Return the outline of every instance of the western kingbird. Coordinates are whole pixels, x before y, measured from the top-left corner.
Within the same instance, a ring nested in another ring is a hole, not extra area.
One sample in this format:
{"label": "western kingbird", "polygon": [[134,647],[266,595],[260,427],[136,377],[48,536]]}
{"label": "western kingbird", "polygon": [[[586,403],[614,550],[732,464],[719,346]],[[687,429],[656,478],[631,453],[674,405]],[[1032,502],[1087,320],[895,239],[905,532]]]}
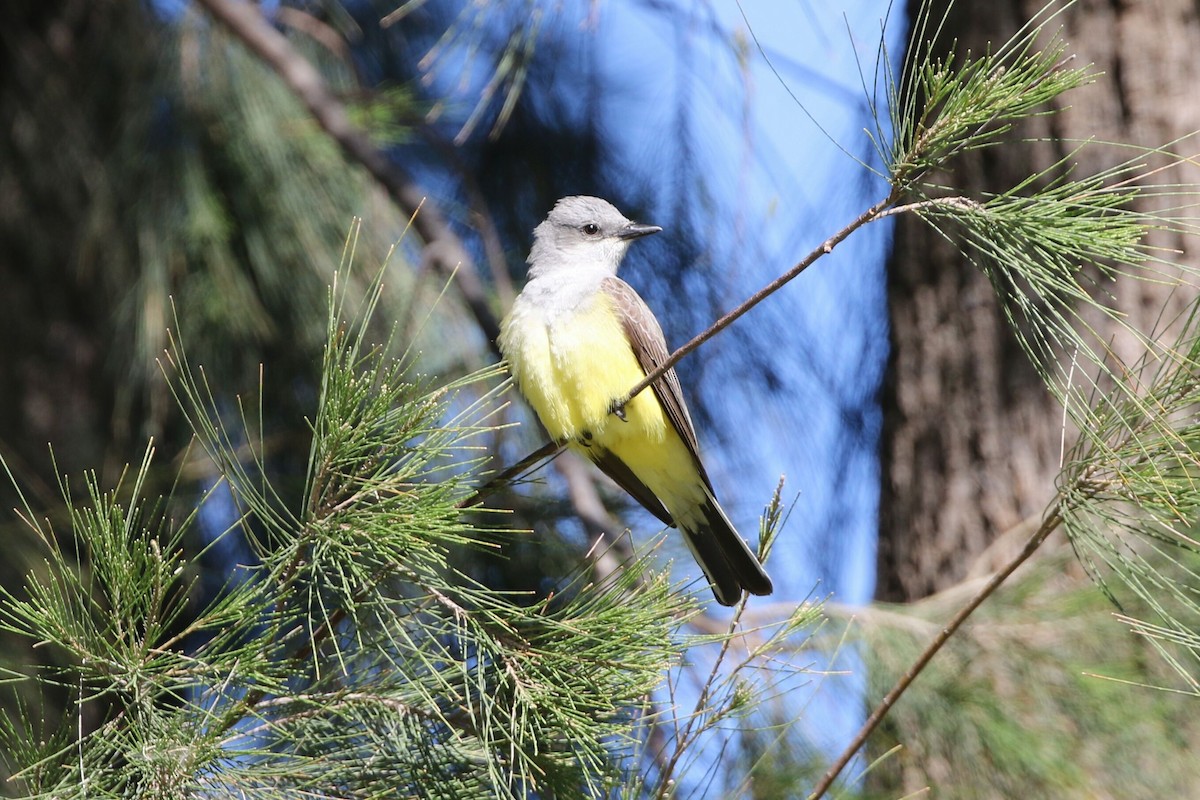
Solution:
{"label": "western kingbird", "polygon": [[551,436],[587,457],[665,524],[679,529],[721,604],[734,605],[744,590],[756,595],[770,595],[773,585],[757,559],[722,511],[699,456],[697,438],[673,368],[614,414],[615,403],[669,355],[660,325],[643,300],[616,273],[632,239],[659,232],[661,227],[631,222],[608,202],[589,196],[562,198],[536,230],[528,262],[528,281],[502,324],[499,344],[518,386]]}

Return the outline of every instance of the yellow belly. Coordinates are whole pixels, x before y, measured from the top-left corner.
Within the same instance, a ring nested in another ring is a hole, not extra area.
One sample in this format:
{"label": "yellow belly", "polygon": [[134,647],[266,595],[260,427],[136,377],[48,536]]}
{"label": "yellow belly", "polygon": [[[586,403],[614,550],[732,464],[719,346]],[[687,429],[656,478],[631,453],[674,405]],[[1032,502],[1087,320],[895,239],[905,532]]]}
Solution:
{"label": "yellow belly", "polygon": [[704,486],[689,451],[671,424],[652,389],[644,390],[625,407],[625,420],[609,413],[611,405],[645,376],[627,340],[617,314],[606,296],[599,294],[572,313],[548,317],[538,310],[517,307],[502,326],[501,346],[520,389],[551,436],[567,442],[586,455],[590,447],[601,447],[615,454],[660,499],[677,522],[704,499]]}

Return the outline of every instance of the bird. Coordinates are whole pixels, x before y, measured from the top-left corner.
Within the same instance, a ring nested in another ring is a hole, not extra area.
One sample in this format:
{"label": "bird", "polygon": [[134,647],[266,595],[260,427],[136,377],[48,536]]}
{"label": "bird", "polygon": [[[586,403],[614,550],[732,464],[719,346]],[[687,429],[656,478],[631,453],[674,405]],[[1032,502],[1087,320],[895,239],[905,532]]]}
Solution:
{"label": "bird", "polygon": [[535,230],[525,285],[502,322],[498,344],[517,386],[551,437],[586,457],[664,524],[678,529],[721,605],[731,606],[741,600],[743,589],[753,595],[769,595],[773,588],[769,576],[720,505],[699,454],[698,440],[675,369],[670,370],[620,408],[629,390],[669,357],[662,328],[644,300],[616,273],[632,241],[662,231],[660,226],[632,222],[606,200],[583,195],[561,198]]}

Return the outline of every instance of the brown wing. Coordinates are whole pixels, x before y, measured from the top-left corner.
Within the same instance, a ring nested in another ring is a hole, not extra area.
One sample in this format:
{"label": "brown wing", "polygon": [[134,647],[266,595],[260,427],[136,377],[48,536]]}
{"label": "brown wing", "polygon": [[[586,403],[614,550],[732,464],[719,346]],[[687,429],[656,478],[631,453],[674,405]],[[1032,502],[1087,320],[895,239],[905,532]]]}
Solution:
{"label": "brown wing", "polygon": [[[772,583],[756,557],[731,524],[715,498],[710,481],[699,458],[696,434],[684,401],[676,373],[672,368],[651,385],[668,418],[687,447],[708,491],[701,509],[705,520],[698,524],[694,521],[688,528],[679,527],[720,603],[731,606],[738,601],[744,589],[758,596],[772,593]],[[632,288],[617,278],[611,276],[602,282],[601,288],[612,301],[621,318],[624,330],[642,370],[647,374],[666,361],[669,355],[661,328],[650,310]],[[619,459],[607,454],[607,460],[596,459],[601,468],[655,514],[662,505]],[[631,481],[639,491],[634,491],[625,481]],[[648,495],[655,501],[649,504],[643,495]]]}
{"label": "brown wing", "polygon": [[587,449],[588,453],[593,462],[607,475],[647,510],[668,526],[676,527],[675,521],[662,503],[645,484],[641,482],[626,464],[609,451],[594,446]]}
{"label": "brown wing", "polygon": [[[624,330],[643,372],[647,374],[667,360],[669,354],[660,325],[646,304],[632,288],[619,278],[609,277],[602,280],[601,289],[612,301],[621,319]],[[711,484],[699,456],[696,433],[684,400],[676,372],[671,368],[651,386],[671,423],[687,447],[706,486],[712,491]]]}

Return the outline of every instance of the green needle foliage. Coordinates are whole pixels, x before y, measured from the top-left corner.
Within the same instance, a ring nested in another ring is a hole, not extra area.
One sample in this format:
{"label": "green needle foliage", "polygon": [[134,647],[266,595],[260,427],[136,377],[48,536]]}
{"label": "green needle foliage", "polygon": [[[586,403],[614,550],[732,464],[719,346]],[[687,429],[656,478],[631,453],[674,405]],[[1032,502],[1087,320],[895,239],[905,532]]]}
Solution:
{"label": "green needle foliage", "polygon": [[[1154,197],[1163,205],[1195,193],[1188,188],[1151,183],[1146,161],[1155,154],[1177,162],[1167,151],[1138,151],[1136,157],[1100,174],[1070,179],[1075,153],[1002,193],[978,197],[955,196],[938,182],[938,175],[954,168],[954,157],[969,150],[998,146],[1022,119],[1049,112],[1046,103],[1096,79],[1088,67],[1072,67],[1064,42],[1048,30],[1058,12],[1048,5],[1020,32],[993,52],[935,57],[931,51],[940,31],[927,4],[914,26],[909,72],[889,93],[894,134],[889,148],[881,149],[896,205],[887,212],[912,211],[934,226],[988,277],[1018,340],[1053,392],[1073,410],[1087,409],[1094,385],[1122,386],[1109,343],[1115,326],[1145,347],[1154,347],[1150,334],[1127,325],[1107,290],[1115,280],[1180,280],[1146,239],[1153,230],[1191,233],[1191,223],[1165,211],[1148,212],[1144,201]],[[1082,377],[1090,386],[1079,396],[1071,382]],[[1071,366],[1081,359],[1097,368],[1076,372]]]}
{"label": "green needle foliage", "polygon": [[[964,627],[940,647],[927,672],[891,711],[884,725],[907,732],[894,738],[917,755],[898,770],[885,755],[872,767],[905,779],[880,782],[884,794],[931,783],[954,797],[1128,795],[1130,791],[1189,792],[1193,770],[1157,770],[1153,781],[1112,752],[1125,750],[1130,726],[1140,726],[1144,749],[1172,756],[1195,739],[1195,732],[1160,693],[1122,687],[1122,682],[1200,695],[1200,538],[1197,515],[1200,505],[1200,295],[1195,268],[1153,243],[1194,236],[1197,186],[1168,184],[1161,176],[1186,160],[1163,148],[1126,148],[1134,157],[1098,174],[1078,176],[1075,161],[1086,142],[1058,163],[996,193],[966,196],[946,186],[961,154],[999,145],[1029,117],[1053,112],[1050,102],[1096,78],[1090,67],[1074,65],[1053,21],[1070,3],[1049,3],[1009,41],[981,53],[935,55],[950,8],[939,18],[927,1],[915,20],[905,71],[900,81],[885,68],[890,127],[877,120],[874,135],[890,188],[888,195],[830,241],[835,244],[860,224],[901,213],[914,213],[937,230],[988,278],[1016,339],[1051,393],[1062,403],[1064,456],[1055,498],[1026,534],[1029,543],[1009,565],[1016,566],[1061,526],[1084,567],[1122,611],[1121,617],[1137,635],[1096,649],[1090,632],[1074,637],[1070,631],[1082,593],[1054,593],[1059,629],[1047,647],[1033,624],[1014,631],[997,626]],[[878,698],[914,664],[923,662],[950,612],[941,608],[936,626],[923,624],[920,611],[867,613],[866,649]],[[1119,303],[1119,283],[1156,282],[1175,290],[1153,325],[1136,326]],[[1073,676],[1089,664],[1109,668],[1114,682],[1079,681]],[[1035,581],[1010,580],[1000,597],[1019,603]],[[1103,757],[1069,742],[1087,731]],[[972,608],[974,588],[957,594],[956,608]],[[1055,673],[1071,676],[1067,692],[1053,685]],[[1141,651],[1155,651],[1162,659],[1147,667]]]}
{"label": "green needle foliage", "polygon": [[[495,547],[509,536],[465,520],[457,505],[480,477],[478,441],[498,405],[495,390],[464,406],[453,402],[465,387],[496,378],[495,368],[443,387],[415,376],[411,357],[391,358],[389,343],[368,343],[379,282],[359,316],[343,315],[344,290],[335,287],[306,487],[298,508],[266,482],[260,447],[246,449],[218,414],[213,390],[176,340],[169,351],[173,387],[198,436],[232,491],[241,512],[224,536],[246,536],[260,560],[205,609],[188,608],[197,562],[183,550],[183,537],[198,516],[174,520],[141,497],[152,451],[126,485],[104,493],[93,475],[85,480],[90,502],[72,511],[67,536],[42,527],[28,506],[23,515],[47,546],[45,570],[29,579],[26,598],[5,592],[0,621],[6,629],[67,653],[71,667],[32,678],[77,686],[80,715],[94,699],[104,697],[114,710],[90,735],[53,738],[38,746],[32,720],[10,721],[4,729],[7,764],[31,796],[71,797],[300,796],[307,792],[343,797],[420,796],[473,797],[598,794],[617,779],[634,742],[630,716],[680,655],[679,626],[692,607],[644,557],[604,586],[579,581],[548,600],[501,596],[449,570],[447,556],[457,547]],[[69,541],[87,558],[83,571],[58,542]],[[244,413],[236,430],[254,430]]]}
{"label": "green needle foliage", "polygon": [[1172,688],[1200,696],[1200,535],[1197,531],[1200,507],[1200,421],[1196,414],[1200,397],[1200,301],[1194,301],[1173,348],[1149,354],[1135,366],[1125,381],[1138,391],[1105,395],[1092,408],[1093,425],[1079,441],[1060,479],[1064,525],[1083,563],[1114,600],[1125,607],[1131,601],[1139,616],[1125,618],[1134,632],[1144,637],[1174,669],[1181,682]]}
{"label": "green needle foliage", "polygon": [[[1046,103],[1095,79],[1089,67],[1073,67],[1064,42],[1050,27],[1066,4],[1048,4],[1028,25],[994,51],[934,57],[933,44],[946,17],[936,18],[927,3],[915,23],[908,70],[890,92],[893,138],[881,150],[893,191],[881,215],[915,212],[960,248],[965,258],[988,277],[1015,336],[1048,388],[1064,405],[1064,435],[1079,436],[1058,479],[1059,494],[1047,512],[1047,522],[1063,526],[1084,563],[1114,599],[1129,590],[1152,619],[1131,622],[1176,668],[1190,694],[1200,689],[1200,639],[1194,634],[1200,617],[1197,523],[1200,434],[1194,411],[1200,401],[1200,351],[1195,270],[1150,244],[1152,235],[1195,235],[1195,219],[1189,216],[1200,188],[1163,183],[1157,176],[1182,160],[1168,150],[1130,148],[1136,156],[1096,175],[1073,177],[1075,153],[1004,192],[978,197],[957,196],[939,183],[938,176],[954,169],[956,156],[968,150],[998,146],[1023,118],[1048,112]],[[1154,330],[1136,329],[1116,301],[1116,282],[1149,281],[1172,285],[1190,309],[1180,320],[1162,319]]]}
{"label": "green needle foliage", "polygon": [[903,191],[918,191],[930,171],[944,168],[954,156],[965,151],[1001,144],[1015,122],[1028,116],[1044,113],[1048,102],[1066,92],[1091,82],[1095,77],[1087,67],[1070,67],[1065,43],[1055,35],[1046,46],[1037,45],[1056,13],[1048,5],[1017,34],[992,52],[971,54],[960,60],[952,52],[944,58],[933,52],[952,4],[947,4],[939,22],[933,16],[933,3],[925,3],[913,25],[908,62],[911,68],[899,83],[890,75],[888,95],[893,134],[888,152],[882,152],[892,185]]}
{"label": "green needle foliage", "polygon": [[[349,246],[331,292],[326,345],[304,490],[288,493],[269,482],[261,437],[263,410],[241,402],[233,423],[221,414],[220,394],[173,336],[164,367],[176,399],[223,481],[209,493],[231,492],[237,511],[220,537],[243,537],[258,560],[237,568],[222,592],[204,607],[194,608],[200,555],[186,551],[202,507],[172,517],[177,502],[144,499],[154,448],[122,483],[105,492],[94,475],[85,477],[87,502],[71,510],[68,532],[41,523],[27,502],[21,515],[46,547],[45,568],[29,576],[23,592],[0,590],[0,628],[60,653],[60,666],[10,678],[26,688],[62,685],[75,692],[76,707],[64,721],[39,720],[34,710],[0,721],[0,749],[13,787],[31,797],[595,797],[617,792],[668,795],[694,751],[726,738],[722,724],[754,710],[753,674],[818,614],[811,605],[772,629],[743,639],[736,618],[724,634],[686,634],[697,606],[651,565],[654,545],[602,582],[585,569],[549,597],[507,595],[481,585],[452,567],[464,548],[500,549],[522,534],[497,529],[495,513],[461,508],[485,477],[486,441],[508,386],[497,366],[444,385],[416,374],[416,360],[373,322],[382,289],[382,270],[357,308],[350,310]],[[662,709],[655,694],[671,674],[679,681],[688,648],[712,668],[698,703],[677,713],[672,696]],[[763,540],[768,547],[781,522],[778,496],[764,521]],[[648,743],[658,726],[674,726],[675,740],[662,752]]]}

